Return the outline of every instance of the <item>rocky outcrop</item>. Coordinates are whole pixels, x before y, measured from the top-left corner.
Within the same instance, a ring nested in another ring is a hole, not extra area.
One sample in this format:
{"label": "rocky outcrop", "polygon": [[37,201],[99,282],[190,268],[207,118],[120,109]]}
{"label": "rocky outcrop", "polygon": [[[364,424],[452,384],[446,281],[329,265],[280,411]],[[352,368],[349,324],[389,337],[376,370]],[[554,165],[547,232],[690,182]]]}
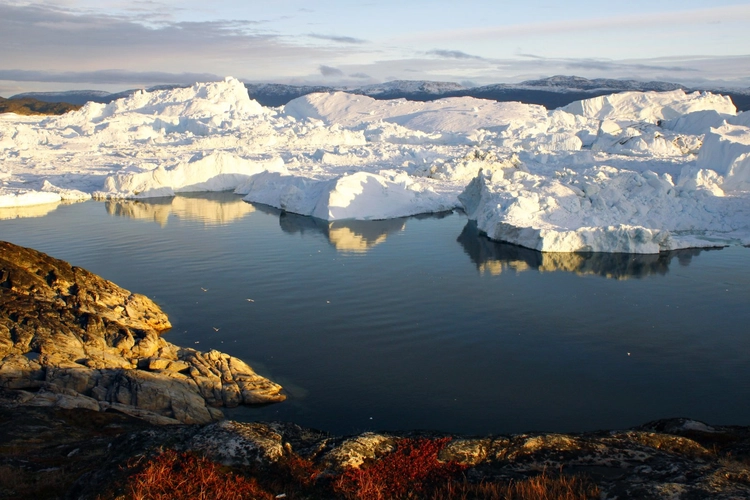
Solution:
{"label": "rocky outcrop", "polygon": [[[226,420],[206,425],[155,426],[116,412],[95,412],[82,409],[68,410],[57,407],[30,407],[20,403],[17,392],[0,389],[0,468],[28,478],[33,486],[60,474],[57,494],[48,498],[103,499],[102,492],[129,474],[128,466],[150,458],[167,448],[198,453],[241,473],[273,475],[299,458],[307,462],[317,493],[304,498],[333,498],[326,485],[352,468],[367,468],[391,455],[405,439],[448,440],[436,458],[461,464],[462,478],[473,484],[499,483],[524,480],[545,473],[583,476],[598,488],[601,499],[729,499],[750,498],[750,426],[714,426],[688,419],[659,420],[631,429],[570,434],[532,433],[471,437],[422,432],[366,433],[350,436],[336,436],[290,423],[235,422]],[[0,483],[0,498],[45,498],[30,490],[21,495],[21,486]],[[284,484],[279,484],[277,494],[285,490]],[[15,496],[2,488],[15,490]]]}
{"label": "rocky outcrop", "polygon": [[[573,434],[533,433],[502,436],[476,437],[453,436],[437,457],[441,460],[457,462],[465,468],[465,477],[473,482],[520,480],[547,471],[587,476],[599,488],[602,498],[727,499],[750,498],[750,428],[735,426],[712,426],[689,419],[668,419],[649,423],[634,429]],[[402,438],[444,438],[445,434],[415,433],[367,433],[346,437],[336,437],[288,423],[242,423],[226,421],[204,427],[180,445],[181,449],[200,452],[225,465],[270,464],[295,454],[313,462],[322,477],[381,459],[394,451]]]}
{"label": "rocky outcrop", "polygon": [[142,295],[132,293],[92,273],[34,250],[0,241],[0,387],[22,391],[18,396],[25,404],[102,410],[113,409],[158,423],[205,423],[223,419],[221,407],[278,402],[285,399],[280,386],[257,374],[242,360],[214,350],[206,352],[175,346],[159,336],[171,327],[169,320],[154,302]]}

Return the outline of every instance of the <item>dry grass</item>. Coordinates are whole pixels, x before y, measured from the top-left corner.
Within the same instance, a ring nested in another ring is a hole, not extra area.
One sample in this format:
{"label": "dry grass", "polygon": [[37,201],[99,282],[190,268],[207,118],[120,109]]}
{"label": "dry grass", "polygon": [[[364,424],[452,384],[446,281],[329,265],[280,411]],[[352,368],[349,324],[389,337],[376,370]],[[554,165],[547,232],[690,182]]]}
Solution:
{"label": "dry grass", "polygon": [[[477,484],[458,480],[465,467],[453,462],[440,462],[437,456],[450,439],[402,439],[395,451],[358,469],[348,469],[339,475],[322,479],[320,469],[311,461],[292,454],[269,469],[255,470],[243,469],[242,475],[196,454],[166,451],[145,463],[132,466],[133,474],[128,478],[125,490],[127,500],[229,500],[242,499],[267,500],[275,498],[300,499],[391,500],[414,499],[455,500],[591,500],[599,498],[600,492],[596,485],[579,476],[551,475],[545,472],[527,479],[507,482],[482,482]],[[284,493],[280,497],[269,492]]]}
{"label": "dry grass", "polygon": [[255,479],[236,475],[204,457],[189,453],[180,453],[168,450],[146,463],[139,471],[128,478],[126,489],[126,498],[134,500],[231,500],[242,499],[265,500],[274,498],[274,496],[261,488]]}

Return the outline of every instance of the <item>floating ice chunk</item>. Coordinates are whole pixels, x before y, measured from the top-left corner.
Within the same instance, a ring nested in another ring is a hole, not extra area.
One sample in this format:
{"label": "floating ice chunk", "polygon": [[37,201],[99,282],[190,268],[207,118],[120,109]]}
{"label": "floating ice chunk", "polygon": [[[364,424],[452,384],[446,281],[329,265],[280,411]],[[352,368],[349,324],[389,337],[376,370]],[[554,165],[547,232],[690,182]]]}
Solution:
{"label": "floating ice chunk", "polygon": [[61,197],[59,193],[31,190],[11,190],[4,188],[0,188],[0,208],[15,207],[22,207],[52,203],[57,203],[61,201]]}
{"label": "floating ice chunk", "polygon": [[626,92],[596,97],[575,102],[561,108],[562,110],[570,113],[600,120],[630,120],[655,124],[663,120],[671,120],[696,111],[713,110],[719,113],[736,115],[736,108],[729,97],[705,92],[695,92],[688,94],[679,89],[674,91],[662,92]]}
{"label": "floating ice chunk", "polygon": [[516,128],[531,127],[538,123],[546,123],[547,111],[543,106],[509,102],[496,102],[468,97],[450,98],[427,102],[408,101],[403,99],[391,100],[376,100],[370,97],[339,92],[310,94],[291,101],[284,108],[283,113],[296,119],[312,119],[321,120],[327,124],[338,124],[344,127],[354,127],[365,124],[383,121],[397,124],[408,129],[421,131],[427,133],[468,133],[481,128]]}
{"label": "floating ice chunk", "polygon": [[279,158],[263,161],[251,161],[229,153],[215,153],[167,168],[161,166],[156,169],[135,173],[116,174],[105,179],[103,191],[95,193],[96,198],[142,198],[170,196],[180,192],[224,191],[233,190],[247,182],[251,176],[267,171],[286,172],[283,161]]}
{"label": "floating ice chunk", "polygon": [[518,156],[514,154],[500,160],[494,152],[476,150],[455,162],[442,160],[436,161],[429,166],[421,167],[415,170],[415,175],[457,183],[466,184],[476,177],[480,171],[493,172],[497,170],[510,169],[527,170]]}
{"label": "floating ice chunk", "polygon": [[58,187],[52,184],[48,180],[44,180],[41,191],[58,194],[61,200],[66,201],[73,201],[78,202],[87,200],[92,198],[91,194],[75,189],[66,189]]}
{"label": "floating ice chunk", "polygon": [[669,131],[648,123],[617,122],[606,120],[601,124],[597,138],[590,148],[594,151],[600,151],[615,154],[647,156],[681,156],[692,153],[697,153],[702,144],[701,138],[696,136],[679,134]]}
{"label": "floating ice chunk", "polygon": [[726,244],[728,234],[745,234],[750,223],[750,204],[744,199],[717,198],[707,191],[683,191],[677,188],[669,175],[646,171],[642,173],[601,166],[565,176],[550,177],[521,171],[497,171],[490,174],[481,172],[458,197],[470,219],[477,221],[477,227],[491,238],[546,252],[606,252],[651,253],[679,248]]}
{"label": "floating ice chunk", "polygon": [[307,215],[326,220],[342,220],[346,219],[367,220],[387,219],[424,213],[438,212],[453,209],[458,205],[454,196],[438,193],[404,176],[394,181],[373,173],[359,172],[325,180],[319,180],[297,176],[269,172],[257,175],[246,185],[236,191],[240,194],[246,194],[244,200],[273,206],[296,214]]}
{"label": "floating ice chunk", "polygon": [[720,127],[711,129],[705,137],[703,146],[700,151],[696,165],[697,169],[710,169],[715,171],[723,177],[722,190],[727,191],[750,191],[750,127],[735,125],[725,124]]}
{"label": "floating ice chunk", "polygon": [[682,134],[701,136],[709,132],[711,127],[718,127],[722,125],[724,121],[735,117],[732,114],[720,113],[715,110],[703,110],[689,113],[674,119],[663,121],[660,125],[663,129]]}

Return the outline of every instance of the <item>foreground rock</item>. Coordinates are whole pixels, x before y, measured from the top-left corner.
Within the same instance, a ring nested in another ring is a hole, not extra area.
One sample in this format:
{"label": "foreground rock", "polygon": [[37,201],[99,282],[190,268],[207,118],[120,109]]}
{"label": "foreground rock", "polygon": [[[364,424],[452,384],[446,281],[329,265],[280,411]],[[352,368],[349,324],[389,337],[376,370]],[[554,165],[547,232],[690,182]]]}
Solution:
{"label": "foreground rock", "polygon": [[206,353],[169,344],[159,335],[171,327],[167,316],[148,297],[132,293],[92,273],[34,250],[0,241],[0,387],[18,391],[18,400],[28,405],[80,408],[101,411],[113,409],[157,423],[206,423],[224,418],[220,407],[278,402],[285,399],[280,386],[257,374],[241,360],[214,350]]}
{"label": "foreground rock", "polygon": [[[335,436],[289,423],[245,423],[226,421],[205,425],[175,425],[161,428],[116,412],[99,412],[19,405],[0,390],[0,470],[12,471],[16,481],[0,485],[0,498],[67,498],[86,499],[119,497],[117,491],[105,494],[127,479],[129,464],[140,463],[167,448],[201,453],[241,474],[268,477],[301,457],[314,473],[313,494],[304,498],[336,498],[325,485],[350,468],[365,468],[388,457],[404,438],[444,438],[445,434],[405,432],[395,433],[368,433],[352,436]],[[583,475],[599,489],[601,499],[629,498],[658,499],[727,499],[750,498],[750,427],[712,426],[685,418],[652,422],[633,429],[572,434],[534,433],[480,437],[451,436],[437,459],[459,463],[468,483],[520,481],[543,473]],[[20,480],[25,474],[38,489],[39,484],[56,485],[49,495]],[[283,481],[275,485],[274,494],[289,492],[294,486]]]}

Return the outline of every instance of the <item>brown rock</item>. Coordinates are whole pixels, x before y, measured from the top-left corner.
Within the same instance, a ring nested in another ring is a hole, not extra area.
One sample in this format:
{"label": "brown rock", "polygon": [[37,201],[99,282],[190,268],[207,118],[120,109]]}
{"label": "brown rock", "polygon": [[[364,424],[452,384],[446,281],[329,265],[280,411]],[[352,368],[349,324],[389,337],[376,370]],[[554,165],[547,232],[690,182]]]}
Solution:
{"label": "brown rock", "polygon": [[85,270],[31,249],[0,241],[0,388],[36,390],[44,386],[45,391],[32,398],[30,404],[107,409],[113,408],[157,422],[207,423],[223,418],[223,413],[215,407],[277,402],[285,399],[280,386],[257,374],[241,360],[217,351],[205,353],[172,345],[159,336],[171,326],[167,317],[154,302],[142,295],[132,293]]}

